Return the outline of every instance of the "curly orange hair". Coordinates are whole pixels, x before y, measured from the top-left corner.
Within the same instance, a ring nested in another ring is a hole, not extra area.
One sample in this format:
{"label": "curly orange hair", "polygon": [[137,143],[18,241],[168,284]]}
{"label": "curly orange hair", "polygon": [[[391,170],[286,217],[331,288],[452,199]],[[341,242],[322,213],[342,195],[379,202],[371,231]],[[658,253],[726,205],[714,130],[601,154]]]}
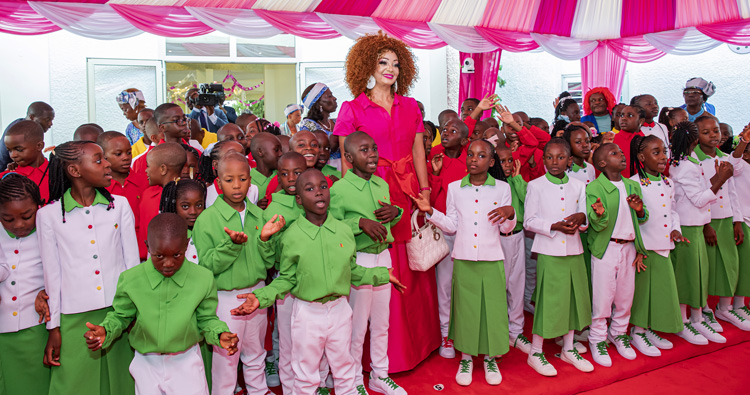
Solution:
{"label": "curly orange hair", "polygon": [[378,33],[365,35],[357,39],[347,55],[345,66],[345,79],[353,98],[366,91],[367,80],[373,73],[382,54],[387,51],[391,51],[395,53],[398,59],[400,67],[397,79],[397,89],[395,93],[402,95],[407,95],[414,82],[418,71],[415,63],[414,56],[410,48],[403,42],[397,39],[389,37],[380,30]]}

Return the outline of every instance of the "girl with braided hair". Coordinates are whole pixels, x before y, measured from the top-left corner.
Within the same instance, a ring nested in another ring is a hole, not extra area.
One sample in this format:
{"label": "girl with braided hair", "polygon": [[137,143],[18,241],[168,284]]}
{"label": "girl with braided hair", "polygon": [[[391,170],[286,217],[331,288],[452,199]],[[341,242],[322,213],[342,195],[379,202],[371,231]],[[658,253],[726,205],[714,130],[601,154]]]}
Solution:
{"label": "girl with braided hair", "polygon": [[[39,239],[35,229],[35,219],[38,208],[43,204],[37,185],[27,177],[14,173],[8,173],[0,181],[0,221],[5,231],[0,231],[0,317],[0,364],[0,377],[4,377],[4,385],[0,382],[0,392],[10,395],[18,395],[30,393],[48,394],[49,389],[50,369],[40,362],[38,352],[44,349],[48,337],[46,329],[42,323],[48,312],[35,309],[35,299],[44,292],[44,278],[41,257],[39,251]],[[40,299],[42,306],[46,306],[46,302]]]}
{"label": "girl with braided hair", "polygon": [[127,369],[134,355],[125,333],[108,348],[92,352],[88,350],[81,334],[85,330],[87,322],[101,322],[109,311],[113,311],[112,303],[120,273],[139,264],[139,259],[133,212],[126,198],[121,196],[113,196],[106,190],[112,179],[110,165],[99,146],[90,141],[70,141],[57,146],[51,155],[49,169],[50,203],[38,211],[36,221],[39,234],[45,286],[49,299],[50,319],[47,323],[49,338],[44,351],[44,363],[52,366],[49,393],[125,394],[134,392],[134,382]]}

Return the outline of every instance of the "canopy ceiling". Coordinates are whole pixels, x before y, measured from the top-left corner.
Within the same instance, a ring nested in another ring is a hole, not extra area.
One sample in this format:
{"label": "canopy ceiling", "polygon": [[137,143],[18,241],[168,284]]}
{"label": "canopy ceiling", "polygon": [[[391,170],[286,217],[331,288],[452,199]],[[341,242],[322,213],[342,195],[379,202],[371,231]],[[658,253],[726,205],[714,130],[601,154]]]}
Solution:
{"label": "canopy ceiling", "polygon": [[364,34],[383,30],[416,48],[433,49],[449,45],[463,52],[489,52],[499,49],[517,52],[540,48],[560,58],[570,60],[586,57],[599,47],[605,46],[622,59],[633,62],[649,62],[669,53],[684,55],[703,52],[724,42],[741,46],[750,45],[750,0],[411,0],[138,0],[38,1],[0,0],[0,32],[23,35],[45,34],[63,29],[82,36],[106,40],[128,38],[145,32],[168,37],[187,37],[207,34],[216,31],[243,38],[265,38],[280,34],[289,34],[312,39],[326,39],[344,36],[354,39]]}

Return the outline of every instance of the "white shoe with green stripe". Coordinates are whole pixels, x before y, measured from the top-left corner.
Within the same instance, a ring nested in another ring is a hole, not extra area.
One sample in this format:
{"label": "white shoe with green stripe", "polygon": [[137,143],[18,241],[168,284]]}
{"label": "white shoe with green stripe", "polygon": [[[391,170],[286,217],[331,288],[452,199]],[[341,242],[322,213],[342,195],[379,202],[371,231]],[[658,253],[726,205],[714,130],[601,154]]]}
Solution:
{"label": "white shoe with green stripe", "polygon": [[502,376],[499,370],[495,357],[485,356],[483,361],[486,382],[490,385],[499,385],[502,380]]}
{"label": "white shoe with green stripe", "polygon": [[459,363],[459,367],[458,371],[456,375],[456,383],[462,386],[466,386],[470,385],[472,381],[473,363],[473,359],[461,359]]}
{"label": "white shoe with green stripe", "polygon": [[582,357],[575,348],[573,349],[561,352],[560,357],[561,360],[572,365],[579,370],[583,372],[591,372],[595,369],[592,363]]}
{"label": "white shoe with green stripe", "polygon": [[533,368],[536,372],[544,376],[548,377],[552,377],[557,375],[557,371],[547,360],[543,353],[530,353],[527,359],[527,364]]}

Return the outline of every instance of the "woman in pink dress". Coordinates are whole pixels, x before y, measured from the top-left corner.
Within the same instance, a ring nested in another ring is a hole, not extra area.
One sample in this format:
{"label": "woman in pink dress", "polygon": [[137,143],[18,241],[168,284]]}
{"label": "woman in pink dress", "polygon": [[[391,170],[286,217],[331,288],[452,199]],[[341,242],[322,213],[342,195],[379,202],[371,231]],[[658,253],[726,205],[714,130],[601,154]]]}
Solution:
{"label": "woman in pink dress", "polygon": [[[408,195],[420,193],[428,198],[430,193],[426,159],[424,151],[422,114],[415,99],[403,96],[408,93],[417,73],[412,53],[405,43],[381,33],[360,37],[351,49],[346,60],[346,81],[354,99],[342,104],[333,134],[339,136],[343,158],[344,137],[356,131],[367,132],[377,142],[380,159],[377,174],[389,183],[392,203],[404,209],[404,214],[398,224],[391,228],[395,241],[390,249],[394,273],[407,288],[405,293],[392,292],[390,303],[390,320],[388,346],[389,372],[398,372],[412,369],[440,346],[440,338],[435,274],[433,269],[423,272],[410,271],[405,243],[411,238],[410,217],[412,203]],[[342,160],[342,171],[352,167],[349,163]]]}

